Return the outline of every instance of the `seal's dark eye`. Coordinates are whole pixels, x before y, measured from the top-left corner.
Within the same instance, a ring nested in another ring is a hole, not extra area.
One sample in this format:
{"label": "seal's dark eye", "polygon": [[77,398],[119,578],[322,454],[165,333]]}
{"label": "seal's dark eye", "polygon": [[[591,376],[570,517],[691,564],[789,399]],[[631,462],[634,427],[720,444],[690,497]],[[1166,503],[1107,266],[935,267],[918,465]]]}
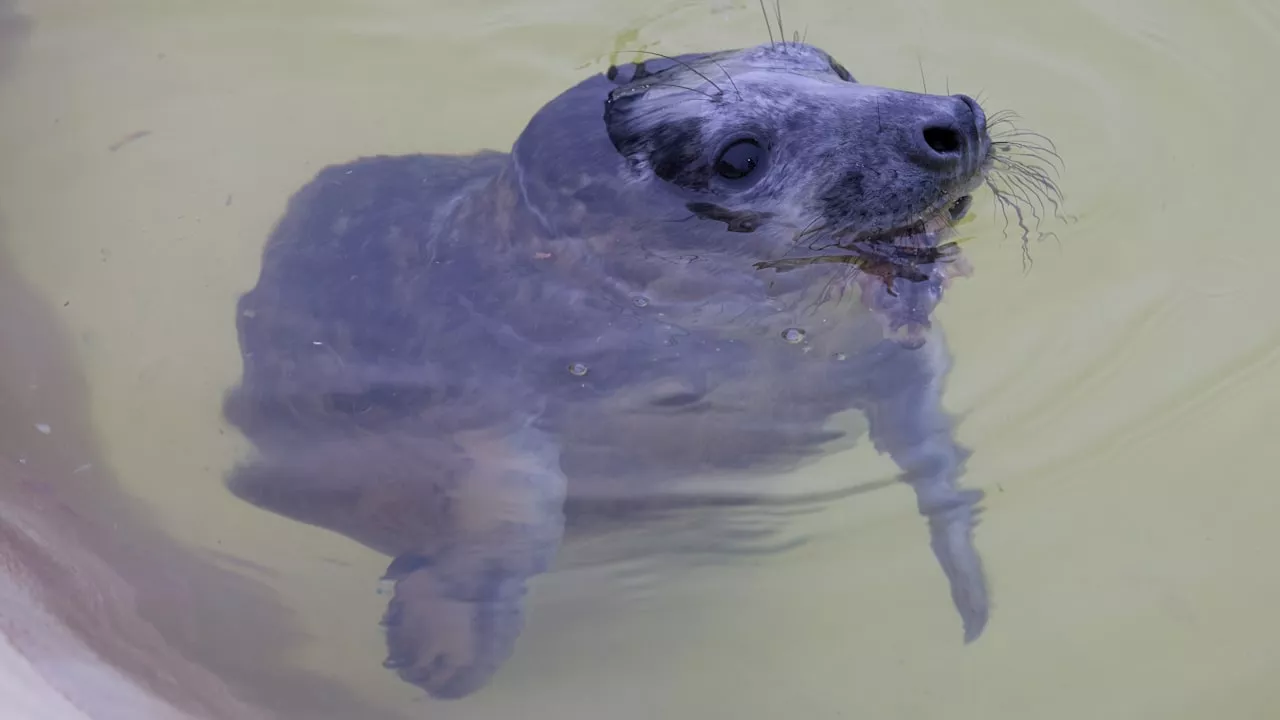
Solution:
{"label": "seal's dark eye", "polygon": [[720,155],[715,164],[715,170],[717,174],[726,179],[737,180],[747,177],[759,166],[765,150],[754,140],[746,139],[737,141],[728,146]]}

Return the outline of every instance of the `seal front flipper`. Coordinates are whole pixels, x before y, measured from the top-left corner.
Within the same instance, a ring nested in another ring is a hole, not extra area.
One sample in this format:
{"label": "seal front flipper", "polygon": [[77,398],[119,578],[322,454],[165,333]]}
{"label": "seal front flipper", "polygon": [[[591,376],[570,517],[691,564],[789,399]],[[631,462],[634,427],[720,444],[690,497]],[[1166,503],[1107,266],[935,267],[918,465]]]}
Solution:
{"label": "seal front flipper", "polygon": [[382,620],[386,633],[387,657],[383,666],[396,670],[402,679],[422,687],[436,699],[456,699],[464,697],[483,687],[510,655],[523,628],[523,602],[526,591],[526,577],[496,572],[491,574],[451,571],[421,556],[405,555],[393,562],[385,577],[395,580],[395,593]]}
{"label": "seal front flipper", "polygon": [[523,627],[525,598],[531,578],[549,568],[562,536],[565,481],[558,464],[558,452],[548,437],[523,429],[494,442],[485,437],[457,438],[472,460],[470,470],[450,492],[447,540],[435,549],[399,555],[390,565],[384,578],[395,581],[395,592],[383,618],[388,655],[384,665],[396,671],[402,679],[421,687],[436,699],[458,699],[471,694],[486,685],[512,652]]}
{"label": "seal front flipper", "polygon": [[962,620],[966,643],[977,639],[985,629],[989,614],[988,588],[982,563],[972,538],[983,492],[960,488],[959,480],[970,452],[955,443],[952,422],[940,403],[949,360],[940,334],[933,335],[922,347],[911,349],[894,345],[873,373],[865,408],[872,440],[878,450],[888,454],[903,471],[903,480],[916,492],[918,511],[927,519],[931,538],[931,547],[949,583],[952,600]]}

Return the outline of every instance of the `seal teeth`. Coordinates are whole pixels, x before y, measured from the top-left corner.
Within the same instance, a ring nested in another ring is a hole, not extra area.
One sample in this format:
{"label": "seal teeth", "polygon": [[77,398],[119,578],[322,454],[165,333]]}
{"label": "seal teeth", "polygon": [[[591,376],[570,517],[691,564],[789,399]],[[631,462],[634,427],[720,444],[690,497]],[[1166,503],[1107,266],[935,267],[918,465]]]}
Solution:
{"label": "seal teeth", "polygon": [[949,208],[948,213],[952,221],[957,221],[964,217],[972,203],[972,195],[964,195],[956,200]]}

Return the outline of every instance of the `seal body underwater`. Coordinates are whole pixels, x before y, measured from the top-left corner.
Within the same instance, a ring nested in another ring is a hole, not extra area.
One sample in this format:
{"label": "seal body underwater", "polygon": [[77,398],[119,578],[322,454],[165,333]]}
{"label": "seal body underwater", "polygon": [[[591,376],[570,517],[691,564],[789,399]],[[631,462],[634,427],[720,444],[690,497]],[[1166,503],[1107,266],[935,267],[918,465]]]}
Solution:
{"label": "seal body underwater", "polygon": [[695,478],[783,472],[827,451],[842,438],[831,417],[853,409],[865,414],[872,443],[894,460],[915,493],[968,640],[980,635],[988,618],[986,581],[971,537],[980,494],[958,485],[967,451],[956,443],[940,398],[949,356],[929,316],[961,262],[946,239],[991,167],[992,147],[983,110],[969,97],[920,94],[859,84],[831,55],[811,45],[792,42],[633,63],[584,80],[537,111],[509,153],[369,157],[326,169],[295,195],[265,246],[259,282],[238,303],[243,377],[224,402],[225,415],[256,450],[227,480],[234,494],[264,509],[337,532],[393,558],[386,575],[396,586],[385,616],[388,667],[437,698],[461,698],[486,685],[511,652],[523,625],[523,601],[531,579],[550,568],[577,508],[602,506],[613,521],[628,522],[628,499],[670,495]]}

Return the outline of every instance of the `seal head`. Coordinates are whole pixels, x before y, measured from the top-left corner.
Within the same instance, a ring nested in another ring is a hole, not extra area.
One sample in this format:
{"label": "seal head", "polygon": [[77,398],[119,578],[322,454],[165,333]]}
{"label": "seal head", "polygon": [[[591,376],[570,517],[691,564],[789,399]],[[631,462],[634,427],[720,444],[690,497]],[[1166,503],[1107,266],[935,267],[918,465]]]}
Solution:
{"label": "seal head", "polygon": [[[567,92],[537,114],[513,149],[526,201],[552,236],[629,235],[642,240],[644,254],[698,259],[727,271],[745,258],[763,268],[790,270],[814,264],[846,263],[862,271],[845,273],[845,280],[858,285],[865,305],[879,314],[888,331],[907,341],[918,341],[949,277],[957,273],[955,246],[945,244],[951,225],[967,212],[971,193],[991,166],[991,142],[983,109],[967,95],[935,96],[861,84],[827,52],[803,43],[777,43],[736,51],[653,60],[610,71]],[[590,130],[599,126],[602,109],[605,133]],[[797,278],[796,287],[813,279]]]}

